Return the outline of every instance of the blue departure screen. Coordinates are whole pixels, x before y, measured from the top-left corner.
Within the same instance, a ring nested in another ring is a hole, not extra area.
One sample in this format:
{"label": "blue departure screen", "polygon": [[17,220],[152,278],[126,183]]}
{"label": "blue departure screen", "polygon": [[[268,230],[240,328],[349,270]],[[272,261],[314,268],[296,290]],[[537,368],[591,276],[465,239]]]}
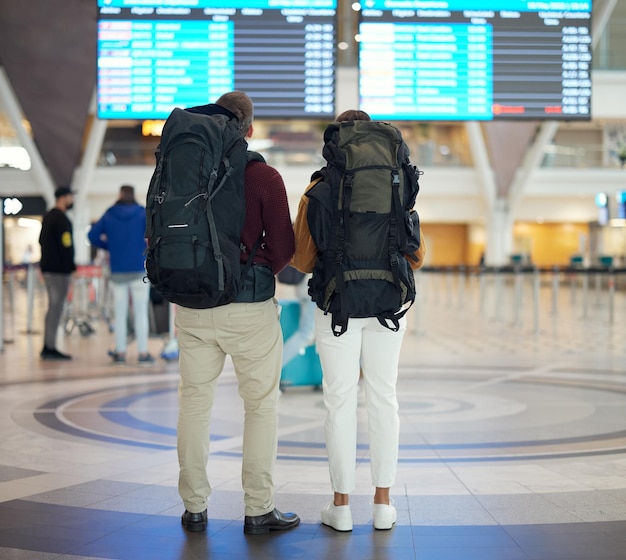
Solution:
{"label": "blue departure screen", "polygon": [[591,2],[512,0],[366,0],[362,5],[359,39],[359,86],[360,108],[377,119],[418,120],[566,119],[590,120],[591,100]]}
{"label": "blue departure screen", "polygon": [[234,0],[99,0],[97,86],[98,116],[102,119],[143,119],[166,118],[174,107],[188,107],[214,102],[221,94],[235,89],[245,91],[253,99],[256,117],[308,117],[327,118],[335,115],[335,26],[336,0]]}

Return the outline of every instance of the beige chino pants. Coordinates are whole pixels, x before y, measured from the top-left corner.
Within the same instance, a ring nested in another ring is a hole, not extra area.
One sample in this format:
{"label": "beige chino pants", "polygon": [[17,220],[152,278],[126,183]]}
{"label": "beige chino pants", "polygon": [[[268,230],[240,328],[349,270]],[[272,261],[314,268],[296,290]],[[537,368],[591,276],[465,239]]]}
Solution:
{"label": "beige chino pants", "polygon": [[179,492],[186,509],[195,514],[205,510],[211,490],[207,472],[210,418],[218,378],[224,366],[226,355],[231,356],[237,375],[240,395],[243,400],[245,410],[242,459],[242,484],[244,491],[245,515],[254,516],[271,512],[274,507],[274,489],[272,477],[277,448],[277,405],[282,355],[282,332],[280,327],[277,301],[273,298],[264,302],[254,303],[234,303],[211,309],[193,309],[178,307],[175,318],[180,355],[179,410],[177,441],[180,471],[179,478]]}

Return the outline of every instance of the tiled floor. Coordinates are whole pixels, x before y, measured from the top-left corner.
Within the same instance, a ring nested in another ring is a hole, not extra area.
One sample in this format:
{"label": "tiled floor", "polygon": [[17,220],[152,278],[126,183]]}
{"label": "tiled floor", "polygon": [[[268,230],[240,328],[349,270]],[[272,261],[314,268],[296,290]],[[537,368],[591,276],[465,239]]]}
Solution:
{"label": "tiled floor", "polygon": [[[402,356],[399,389],[402,421],[400,463],[393,493],[399,521],[392,531],[373,530],[366,432],[363,428],[356,491],[351,499],[355,529],[346,535],[320,525],[320,510],[330,497],[323,433],[324,412],[319,391],[289,388],[280,399],[279,456],[275,474],[277,507],[301,514],[302,526],[287,533],[253,537],[242,535],[243,503],[240,485],[241,408],[232,367],[222,377],[212,425],[212,451],[209,468],[214,491],[209,506],[209,527],[206,534],[187,534],[180,525],[181,503],[178,496],[175,441],[177,365],[162,360],[152,367],[113,366],[105,354],[113,338],[103,321],[93,323],[98,332],[86,337],[75,331],[63,338],[63,348],[75,356],[69,363],[40,362],[41,333],[25,334],[25,293],[19,289],[4,306],[14,314],[5,318],[5,337],[11,339],[0,356],[0,560],[104,559],[127,560],[257,559],[566,560],[626,560],[626,296],[618,291],[610,314],[608,293],[590,291],[584,307],[580,289],[574,294],[565,280],[556,296],[549,278],[541,278],[536,306],[531,279],[517,285],[511,277],[499,287],[492,279],[462,283],[454,276],[420,273],[421,296],[412,314]],[[37,299],[33,324],[41,326],[41,301]],[[152,351],[158,355],[165,342],[152,338]]]}

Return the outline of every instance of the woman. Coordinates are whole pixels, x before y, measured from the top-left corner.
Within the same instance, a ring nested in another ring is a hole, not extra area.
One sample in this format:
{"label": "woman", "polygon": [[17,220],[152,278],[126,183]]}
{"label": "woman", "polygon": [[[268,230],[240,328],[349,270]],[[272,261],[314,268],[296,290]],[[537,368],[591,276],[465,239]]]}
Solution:
{"label": "woman", "polygon": [[[334,336],[331,315],[316,307],[315,326],[316,345],[322,362],[324,402],[328,412],[325,426],[331,483],[334,494],[333,500],[324,507],[321,513],[322,523],[340,531],[351,531],[353,526],[348,495],[354,490],[355,482],[357,435],[357,400],[359,377],[362,370],[368,416],[372,483],[375,487],[373,503],[373,524],[376,529],[391,529],[396,520],[396,510],[390,502],[390,487],[394,484],[397,465],[399,441],[399,424],[396,388],[400,350],[406,326],[406,318],[401,318],[397,332],[382,325],[376,317],[350,318],[347,330],[340,336]],[[301,198],[295,225],[296,251],[292,264],[303,272],[314,272],[318,251],[311,235],[307,218],[309,199],[306,193]],[[336,122],[371,120],[366,112],[351,110],[338,115]],[[420,231],[420,247],[413,256],[416,260],[407,259],[414,270],[422,266],[425,252],[425,245]],[[306,192],[319,182],[324,173],[316,173]]]}

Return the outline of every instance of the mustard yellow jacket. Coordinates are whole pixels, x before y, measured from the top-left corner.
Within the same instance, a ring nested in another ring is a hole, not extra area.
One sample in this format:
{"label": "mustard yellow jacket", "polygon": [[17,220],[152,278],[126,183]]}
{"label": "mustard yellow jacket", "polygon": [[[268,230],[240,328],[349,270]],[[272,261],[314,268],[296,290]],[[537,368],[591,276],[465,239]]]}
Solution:
{"label": "mustard yellow jacket", "polygon": [[[309,201],[309,197],[305,194],[321,179],[317,179],[310,183],[301,197],[294,226],[295,238],[295,254],[292,260],[292,266],[304,273],[310,273],[313,271],[317,257],[317,249],[313,241],[309,228],[307,218],[307,212]],[[417,270],[423,266],[426,251],[426,247],[423,235],[420,229],[420,246],[414,255],[418,260],[407,259],[412,269]]]}

